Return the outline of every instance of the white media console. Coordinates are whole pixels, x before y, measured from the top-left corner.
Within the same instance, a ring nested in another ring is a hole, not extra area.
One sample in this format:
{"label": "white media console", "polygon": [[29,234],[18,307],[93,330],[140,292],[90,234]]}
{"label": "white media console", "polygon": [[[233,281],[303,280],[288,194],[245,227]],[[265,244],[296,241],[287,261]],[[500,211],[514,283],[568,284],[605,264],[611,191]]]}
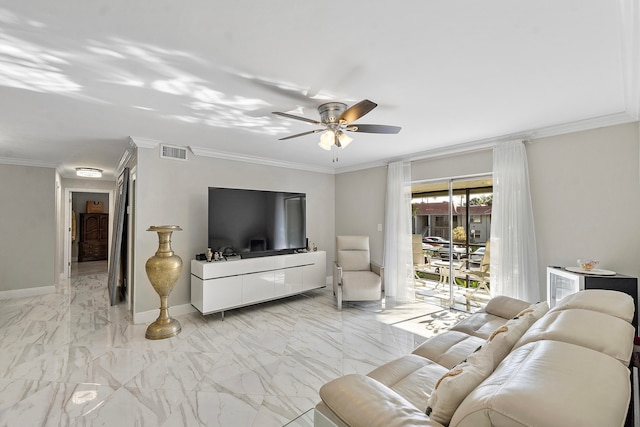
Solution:
{"label": "white media console", "polygon": [[289,296],[326,286],[326,253],[322,251],[225,261],[215,261],[211,262],[191,260],[191,304],[203,314],[222,312],[231,309]]}

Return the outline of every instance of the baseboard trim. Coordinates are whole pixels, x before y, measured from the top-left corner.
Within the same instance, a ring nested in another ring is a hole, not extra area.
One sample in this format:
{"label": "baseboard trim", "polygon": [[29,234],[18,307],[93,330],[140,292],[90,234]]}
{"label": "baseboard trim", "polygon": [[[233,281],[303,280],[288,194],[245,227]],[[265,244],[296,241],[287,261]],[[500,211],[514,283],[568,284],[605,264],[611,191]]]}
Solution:
{"label": "baseboard trim", "polygon": [[0,299],[20,298],[36,296],[49,294],[55,292],[55,286],[47,286],[30,288],[11,290],[4,291],[0,291]]}
{"label": "baseboard trim", "polygon": [[[154,309],[156,310],[152,310],[136,313],[133,314],[133,323],[135,324],[150,323],[154,321],[158,318],[159,314],[159,309]],[[198,311],[190,304],[181,304],[183,305],[171,306],[169,308],[169,313],[171,316],[175,316],[187,314]]]}

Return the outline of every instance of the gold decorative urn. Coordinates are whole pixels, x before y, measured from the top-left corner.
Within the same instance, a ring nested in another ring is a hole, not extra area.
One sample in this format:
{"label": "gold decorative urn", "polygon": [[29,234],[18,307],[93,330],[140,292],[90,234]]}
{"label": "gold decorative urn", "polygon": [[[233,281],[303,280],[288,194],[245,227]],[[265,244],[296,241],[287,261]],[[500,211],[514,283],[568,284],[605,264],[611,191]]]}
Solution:
{"label": "gold decorative urn", "polygon": [[168,311],[168,298],[182,270],[182,259],[172,251],[171,244],[171,238],[173,231],[182,231],[180,226],[172,225],[167,226],[150,226],[147,231],[153,231],[157,232],[159,240],[159,246],[154,256],[150,257],[145,264],[146,273],[154,289],[160,295],[160,314],[156,321],[155,321],[148,326],[145,336],[148,339],[160,339],[169,338],[175,336],[181,332],[181,325],[177,320],[170,317]]}

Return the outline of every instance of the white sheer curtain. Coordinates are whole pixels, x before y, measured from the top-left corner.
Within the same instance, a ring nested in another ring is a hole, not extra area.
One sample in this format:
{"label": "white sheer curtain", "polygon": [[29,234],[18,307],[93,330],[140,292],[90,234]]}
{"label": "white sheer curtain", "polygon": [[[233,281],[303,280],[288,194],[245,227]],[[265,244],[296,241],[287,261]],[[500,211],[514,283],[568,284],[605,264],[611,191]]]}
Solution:
{"label": "white sheer curtain", "polygon": [[532,302],[540,301],[540,291],[534,222],[529,186],[527,158],[524,143],[518,140],[499,144],[493,148],[493,195],[491,237],[490,282],[492,295],[504,295]]}
{"label": "white sheer curtain", "polygon": [[385,296],[395,297],[397,301],[409,300],[408,288],[413,282],[413,271],[411,225],[411,166],[409,162],[396,162],[388,165],[386,197],[384,245],[384,264]]}

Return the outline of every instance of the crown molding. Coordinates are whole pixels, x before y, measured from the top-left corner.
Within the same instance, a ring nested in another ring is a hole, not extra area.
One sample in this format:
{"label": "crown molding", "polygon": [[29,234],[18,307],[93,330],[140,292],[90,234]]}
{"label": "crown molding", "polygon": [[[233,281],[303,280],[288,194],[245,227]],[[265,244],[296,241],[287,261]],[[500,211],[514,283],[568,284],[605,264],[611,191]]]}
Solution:
{"label": "crown molding", "polygon": [[430,159],[490,149],[497,144],[513,140],[520,139],[532,143],[539,139],[571,133],[624,124],[639,120],[626,112],[622,112],[613,114],[551,126],[480,140],[456,143],[406,155],[406,156],[335,169],[336,174],[345,173],[377,167],[385,167],[390,163],[398,161],[416,161]]}
{"label": "crown molding", "polygon": [[57,169],[61,165],[57,163],[38,160],[26,159],[14,158],[0,157],[0,164],[5,164],[23,166],[40,167]]}
{"label": "crown molding", "polygon": [[[237,161],[255,164],[316,172],[333,174],[335,170],[328,168],[324,168],[311,165],[277,160],[254,156],[233,153],[214,150],[202,147],[194,146],[186,147],[195,155],[203,157],[216,158],[220,159]],[[130,136],[130,144],[135,147],[148,148],[154,149],[164,142],[146,138]]]}
{"label": "crown molding", "polygon": [[122,172],[132,157],[132,149],[125,149],[119,161],[117,166],[114,171],[114,177],[119,177]]}
{"label": "crown molding", "polygon": [[572,133],[591,130],[606,127],[619,125],[637,121],[638,120],[626,111],[572,122],[535,129],[525,132],[523,138],[529,142],[534,142],[533,139],[538,139]]}
{"label": "crown molding", "polygon": [[206,148],[194,146],[189,146],[189,148],[193,154],[198,156],[222,159],[270,166],[314,172],[334,174],[334,170],[330,168],[326,168],[300,163],[288,162],[266,158],[213,150]]}
{"label": "crown molding", "polygon": [[156,140],[146,138],[130,136],[130,144],[135,147],[140,148],[156,148],[158,146],[164,142]]}
{"label": "crown molding", "polygon": [[[398,157],[340,168],[329,168],[301,163],[288,162],[266,158],[226,152],[195,146],[187,146],[193,154],[199,156],[277,167],[329,174],[339,174],[380,167],[385,167],[390,163],[398,161],[418,161],[490,149],[497,144],[516,139],[521,139],[531,143],[538,139],[634,122],[639,119],[627,111],[582,120],[523,131],[480,140],[460,142]],[[146,148],[157,148],[162,142],[160,141],[136,137],[130,137],[131,146]]]}

